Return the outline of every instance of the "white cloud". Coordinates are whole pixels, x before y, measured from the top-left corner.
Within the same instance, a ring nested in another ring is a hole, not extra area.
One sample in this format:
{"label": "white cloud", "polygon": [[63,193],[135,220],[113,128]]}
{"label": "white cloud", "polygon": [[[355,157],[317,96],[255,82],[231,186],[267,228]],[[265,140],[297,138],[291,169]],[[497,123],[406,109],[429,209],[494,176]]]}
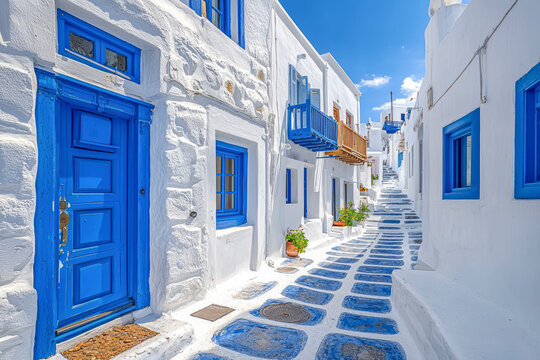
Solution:
{"label": "white cloud", "polygon": [[391,77],[387,76],[373,76],[373,78],[371,79],[363,79],[357,84],[355,85],[359,88],[364,87],[368,87],[377,88],[385,85],[389,83]]}
{"label": "white cloud", "polygon": [[[422,79],[416,81],[414,76],[409,76],[404,79],[401,86],[401,93],[407,97],[394,99],[394,106],[414,106],[414,101],[415,103],[417,93],[422,83]],[[382,105],[374,108],[373,107],[373,111],[382,111],[386,110],[390,108],[390,102],[387,102]]]}
{"label": "white cloud", "polygon": [[404,79],[401,86],[401,92],[408,97],[416,97],[417,92],[420,88],[423,79],[417,80],[415,80],[414,76],[409,76]]}
{"label": "white cloud", "polygon": [[[396,98],[398,99],[394,99],[394,106],[413,106],[414,104],[414,98]],[[373,111],[383,111],[391,108],[390,103],[391,102],[387,102],[382,105],[377,107],[373,107]]]}

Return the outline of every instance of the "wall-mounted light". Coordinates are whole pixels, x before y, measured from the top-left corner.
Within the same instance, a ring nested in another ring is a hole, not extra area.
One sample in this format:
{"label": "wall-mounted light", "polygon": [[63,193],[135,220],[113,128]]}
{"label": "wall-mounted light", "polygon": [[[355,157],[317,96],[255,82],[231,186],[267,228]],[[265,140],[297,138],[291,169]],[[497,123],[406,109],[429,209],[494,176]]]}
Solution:
{"label": "wall-mounted light", "polygon": [[302,53],[302,54],[297,55],[297,60],[301,60],[306,59],[307,55],[306,53]]}

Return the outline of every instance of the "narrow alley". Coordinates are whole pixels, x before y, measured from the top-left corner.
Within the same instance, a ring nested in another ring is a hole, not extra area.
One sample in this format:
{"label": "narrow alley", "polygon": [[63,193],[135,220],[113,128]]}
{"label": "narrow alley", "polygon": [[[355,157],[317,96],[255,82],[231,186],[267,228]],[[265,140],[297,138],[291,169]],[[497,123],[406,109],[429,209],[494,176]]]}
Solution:
{"label": "narrow alley", "polygon": [[[422,240],[421,222],[411,206],[411,202],[398,186],[397,173],[385,167],[381,194],[362,234],[357,238],[334,243],[311,251],[304,257],[286,260],[251,279],[246,288],[233,284],[231,289],[221,288],[203,301],[194,304],[171,316],[193,325],[193,343],[175,360],[188,359],[204,360],[265,358],[280,359],[361,359],[365,360],[418,358],[417,351],[393,308],[391,299],[392,283],[391,273],[397,269],[414,267]],[[194,317],[189,313],[212,304],[230,307],[233,311],[214,322]]]}
{"label": "narrow alley", "polygon": [[538,360],[540,351],[540,220],[540,0],[423,0],[419,1],[235,0],[1,0],[0,5],[0,360],[482,360]]}

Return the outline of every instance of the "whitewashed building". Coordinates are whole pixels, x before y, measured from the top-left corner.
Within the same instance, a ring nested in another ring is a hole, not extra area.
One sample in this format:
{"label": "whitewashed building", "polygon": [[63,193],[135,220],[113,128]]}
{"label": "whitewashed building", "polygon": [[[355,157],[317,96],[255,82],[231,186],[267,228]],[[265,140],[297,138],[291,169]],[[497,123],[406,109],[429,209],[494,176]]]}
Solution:
{"label": "whitewashed building", "polygon": [[473,0],[467,5],[454,1],[432,1],[430,9],[431,20],[426,30],[426,74],[410,117],[401,128],[405,155],[400,176],[424,221],[423,242],[415,269],[394,271],[392,297],[425,359],[535,359],[540,349],[540,314],[538,310],[540,258],[540,197],[538,117],[538,97],[540,86],[539,2],[534,0]]}
{"label": "whitewashed building", "polygon": [[[291,141],[287,132],[291,66],[310,80],[309,98],[329,121],[336,114],[358,136],[360,93],[331,55],[319,55],[277,2],[266,0],[207,1],[203,0],[84,0],[30,1],[7,0],[0,3],[0,235],[0,359],[40,359],[54,354],[62,342],[128,313],[133,318],[151,314],[158,316],[203,297],[205,291],[246,271],[256,271],[269,256],[283,255],[285,229],[304,224],[313,240],[323,240],[331,230],[334,208],[352,200],[358,204],[359,168],[326,156],[325,151],[342,151],[335,133],[333,145],[316,153]],[[350,150],[358,165],[365,161],[365,152]]]}

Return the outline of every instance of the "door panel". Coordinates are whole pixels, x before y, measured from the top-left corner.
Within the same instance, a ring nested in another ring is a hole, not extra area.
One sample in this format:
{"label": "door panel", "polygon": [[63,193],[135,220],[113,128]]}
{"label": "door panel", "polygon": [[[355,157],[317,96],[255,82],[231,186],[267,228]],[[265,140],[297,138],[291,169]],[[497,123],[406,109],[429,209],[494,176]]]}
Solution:
{"label": "door panel", "polygon": [[59,240],[58,328],[72,323],[104,312],[130,301],[128,297],[127,250],[127,121],[73,108],[66,104],[62,104],[60,118],[60,198],[68,203],[66,211],[70,218],[66,236],[60,233]]}

